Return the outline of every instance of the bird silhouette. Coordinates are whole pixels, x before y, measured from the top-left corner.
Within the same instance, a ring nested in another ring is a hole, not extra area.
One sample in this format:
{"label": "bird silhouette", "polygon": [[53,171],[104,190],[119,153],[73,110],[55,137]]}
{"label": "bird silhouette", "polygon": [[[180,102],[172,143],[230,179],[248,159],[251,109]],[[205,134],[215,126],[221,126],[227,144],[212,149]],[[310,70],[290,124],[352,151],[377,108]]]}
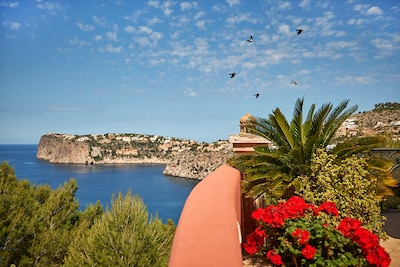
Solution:
{"label": "bird silhouette", "polygon": [[297,29],[296,28],[297,34],[298,35],[300,35],[304,30],[301,28]]}
{"label": "bird silhouette", "polygon": [[251,34],[250,37],[247,41],[250,43],[253,43],[254,42],[253,37]]}
{"label": "bird silhouette", "polygon": [[231,72],[233,73],[229,73],[230,77],[230,78],[234,78],[236,74],[236,72]]}
{"label": "bird silhouette", "polygon": [[254,95],[256,99],[257,98],[260,96],[260,93],[257,93]]}
{"label": "bird silhouette", "polygon": [[292,79],[291,84],[297,85],[299,83],[295,80],[293,80]]}

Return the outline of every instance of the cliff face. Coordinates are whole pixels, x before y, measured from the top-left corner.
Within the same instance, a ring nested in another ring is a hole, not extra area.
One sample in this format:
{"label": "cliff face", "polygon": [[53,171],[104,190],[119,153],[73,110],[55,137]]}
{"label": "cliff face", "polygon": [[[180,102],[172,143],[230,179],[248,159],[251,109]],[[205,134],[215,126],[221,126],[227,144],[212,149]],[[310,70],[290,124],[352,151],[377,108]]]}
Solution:
{"label": "cliff face", "polygon": [[46,160],[53,163],[64,163],[83,164],[87,164],[93,160],[90,156],[90,147],[88,143],[82,142],[76,142],[72,140],[55,135],[45,135],[41,137],[38,147],[37,158],[41,159]]}
{"label": "cliff face", "polygon": [[180,153],[169,163],[167,165],[163,173],[167,175],[189,178],[190,179],[198,179],[202,180],[219,167],[227,162],[229,158],[233,156],[233,152],[232,148],[230,144],[225,145],[220,147],[219,151],[207,152],[196,152],[188,151]]}
{"label": "cliff face", "polygon": [[223,164],[227,162],[228,158],[233,155],[232,147],[228,141],[219,141],[211,144],[192,141],[183,139],[169,138],[158,136],[134,134],[120,134],[88,135],[46,134],[41,137],[38,147],[37,158],[49,161],[53,163],[76,164],[129,164],[133,163],[142,164],[150,163],[167,164],[163,174],[193,179],[203,179],[210,173]]}

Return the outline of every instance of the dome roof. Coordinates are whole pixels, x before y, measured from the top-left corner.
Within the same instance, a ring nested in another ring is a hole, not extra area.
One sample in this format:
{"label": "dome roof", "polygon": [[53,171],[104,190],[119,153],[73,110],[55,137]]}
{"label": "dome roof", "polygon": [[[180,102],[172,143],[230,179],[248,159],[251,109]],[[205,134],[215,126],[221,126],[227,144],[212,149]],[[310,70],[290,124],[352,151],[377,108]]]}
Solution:
{"label": "dome roof", "polygon": [[240,124],[244,124],[251,120],[255,120],[255,117],[250,114],[251,113],[247,113],[242,117],[240,119]]}

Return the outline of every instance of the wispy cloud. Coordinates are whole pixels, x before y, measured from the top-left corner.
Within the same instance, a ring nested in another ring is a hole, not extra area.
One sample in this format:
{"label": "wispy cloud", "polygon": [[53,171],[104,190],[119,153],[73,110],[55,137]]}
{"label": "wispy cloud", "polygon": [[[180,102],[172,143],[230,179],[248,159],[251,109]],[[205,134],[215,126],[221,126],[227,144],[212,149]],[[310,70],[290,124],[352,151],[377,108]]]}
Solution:
{"label": "wispy cloud", "polygon": [[43,10],[47,11],[54,15],[58,12],[56,11],[61,11],[63,8],[61,4],[56,2],[44,2],[41,0],[36,0],[37,4],[37,8]]}
{"label": "wispy cloud", "polygon": [[80,22],[76,22],[76,25],[83,31],[92,31],[96,28],[92,25],[88,24],[84,24]]}
{"label": "wispy cloud", "polygon": [[19,3],[18,2],[14,2],[8,1],[10,2],[1,2],[0,5],[1,6],[13,8],[18,7]]}
{"label": "wispy cloud", "polygon": [[196,91],[195,91],[191,88],[187,88],[189,89],[184,90],[184,94],[191,97],[196,97],[198,95]]}
{"label": "wispy cloud", "polygon": [[20,28],[21,24],[17,22],[14,22],[7,20],[3,21],[2,24],[3,26],[12,30],[18,30]]}
{"label": "wispy cloud", "polygon": [[231,7],[236,6],[234,5],[239,5],[240,4],[240,0],[226,0],[226,1],[229,5]]}
{"label": "wispy cloud", "polygon": [[120,53],[123,49],[123,47],[121,46],[114,46],[110,44],[107,45],[102,47],[99,47],[98,50],[99,52],[116,53]]}
{"label": "wispy cloud", "polygon": [[92,43],[82,40],[78,39],[75,35],[75,37],[69,39],[68,42],[69,45],[81,47],[89,46]]}

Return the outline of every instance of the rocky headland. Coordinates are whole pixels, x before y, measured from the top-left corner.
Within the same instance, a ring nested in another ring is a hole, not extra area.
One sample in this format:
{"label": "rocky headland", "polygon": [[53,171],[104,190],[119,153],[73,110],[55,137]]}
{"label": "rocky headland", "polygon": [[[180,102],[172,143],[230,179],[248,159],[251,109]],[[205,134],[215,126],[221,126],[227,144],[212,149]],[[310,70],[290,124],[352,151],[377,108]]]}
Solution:
{"label": "rocky headland", "polygon": [[233,154],[232,145],[227,141],[218,141],[211,143],[201,143],[191,140],[172,138],[160,136],[139,134],[101,134],[79,135],[50,133],[42,136],[38,145],[37,158],[48,161],[52,163],[69,164],[83,164],[87,165],[96,164],[166,164],[164,174],[178,177],[201,180],[217,168],[228,161]]}

